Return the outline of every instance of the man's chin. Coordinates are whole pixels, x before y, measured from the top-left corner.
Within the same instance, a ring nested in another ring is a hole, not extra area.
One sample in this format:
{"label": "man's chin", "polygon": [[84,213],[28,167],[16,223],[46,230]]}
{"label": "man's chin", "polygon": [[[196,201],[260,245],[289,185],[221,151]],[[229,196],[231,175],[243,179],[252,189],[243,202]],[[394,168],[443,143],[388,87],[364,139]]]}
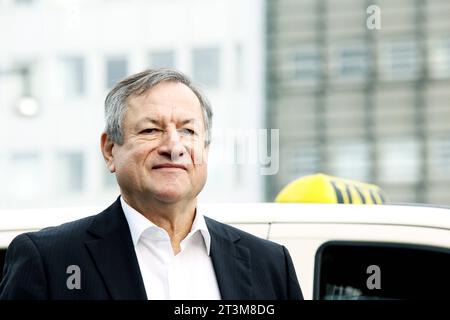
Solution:
{"label": "man's chin", "polygon": [[160,192],[155,195],[157,199],[161,202],[168,204],[173,204],[183,200],[183,195],[178,191],[163,191],[165,192]]}

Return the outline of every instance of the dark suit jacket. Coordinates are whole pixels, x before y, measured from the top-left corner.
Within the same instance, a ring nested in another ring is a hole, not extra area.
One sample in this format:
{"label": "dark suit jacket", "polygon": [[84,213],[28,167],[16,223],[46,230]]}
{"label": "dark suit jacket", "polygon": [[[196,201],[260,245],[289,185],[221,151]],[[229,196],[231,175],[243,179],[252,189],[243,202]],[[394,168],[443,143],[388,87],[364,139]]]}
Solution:
{"label": "dark suit jacket", "polygon": [[[119,199],[100,214],[58,226],[44,229],[38,232],[27,233],[17,236],[8,247],[4,269],[4,278],[0,285],[0,299],[143,299],[147,298],[130,233]],[[302,299],[302,294],[289,253],[285,247],[256,237],[232,227],[205,217],[207,226],[211,235],[211,256],[222,299]],[[68,289],[67,280],[73,273],[67,273],[67,268],[72,265],[80,266],[81,289]],[[188,269],[185,276],[189,276]]]}

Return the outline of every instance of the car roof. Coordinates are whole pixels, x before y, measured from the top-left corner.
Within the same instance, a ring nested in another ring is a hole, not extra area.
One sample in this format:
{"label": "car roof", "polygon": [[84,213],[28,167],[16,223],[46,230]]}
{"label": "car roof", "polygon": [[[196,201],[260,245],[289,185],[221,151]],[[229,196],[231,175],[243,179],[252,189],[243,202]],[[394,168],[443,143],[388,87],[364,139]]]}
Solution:
{"label": "car roof", "polygon": [[204,214],[225,222],[234,223],[321,223],[378,224],[405,225],[430,227],[446,229],[450,229],[450,209],[437,207],[406,205],[365,205],[343,204],[300,204],[288,203],[284,204],[272,203],[237,204],[229,204],[225,203],[220,205],[216,204],[210,206],[202,203],[199,207]]}
{"label": "car roof", "polygon": [[[373,205],[336,204],[258,203],[199,203],[198,209],[202,214],[226,223],[238,224],[277,223],[316,223],[339,224],[373,224],[418,226],[445,229],[450,229],[450,209],[443,207],[403,204]],[[11,230],[36,230],[93,215],[102,211],[106,207],[72,207],[68,208],[46,208],[15,210],[0,210],[0,231]]]}

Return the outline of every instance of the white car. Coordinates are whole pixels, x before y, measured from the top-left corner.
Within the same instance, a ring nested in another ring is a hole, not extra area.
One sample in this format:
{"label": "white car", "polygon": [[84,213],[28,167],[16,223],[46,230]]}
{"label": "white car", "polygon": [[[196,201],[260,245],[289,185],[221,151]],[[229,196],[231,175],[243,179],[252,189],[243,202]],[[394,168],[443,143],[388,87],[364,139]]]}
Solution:
{"label": "white car", "polygon": [[[450,297],[450,209],[446,208],[411,205],[300,204],[261,203],[249,204],[204,204],[199,204],[199,208],[205,215],[229,224],[260,237],[285,245],[291,254],[305,299],[381,299],[436,298]],[[79,208],[0,211],[0,269],[2,267],[7,246],[15,236],[21,233],[56,225],[100,212],[103,208],[92,208]]]}

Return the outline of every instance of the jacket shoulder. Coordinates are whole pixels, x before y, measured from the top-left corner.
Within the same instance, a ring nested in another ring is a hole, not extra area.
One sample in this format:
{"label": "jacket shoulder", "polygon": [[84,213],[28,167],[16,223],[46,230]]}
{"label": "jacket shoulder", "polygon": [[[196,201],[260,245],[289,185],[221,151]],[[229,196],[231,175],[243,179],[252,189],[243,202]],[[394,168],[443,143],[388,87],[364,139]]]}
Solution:
{"label": "jacket shoulder", "polygon": [[268,250],[273,251],[274,250],[283,255],[283,246],[279,244],[274,242],[254,235],[239,229],[230,225],[226,224],[205,216],[205,220],[207,221],[207,225],[220,234],[221,233],[232,239],[239,239],[238,243],[243,244],[249,247],[255,247],[259,249]]}
{"label": "jacket shoulder", "polygon": [[60,250],[66,250],[76,245],[82,243],[89,238],[87,231],[95,216],[95,215],[84,218],[56,226],[48,227],[38,231],[28,232],[20,234],[11,242],[10,246],[13,246],[23,241],[26,237],[35,247],[50,253],[53,251],[55,253]]}
{"label": "jacket shoulder", "polygon": [[62,240],[66,238],[76,238],[86,234],[87,230],[91,224],[96,215],[92,215],[92,216],[69,222],[56,226],[47,227],[41,230],[33,232],[26,233],[32,240],[39,241],[45,241],[54,239],[58,239]]}

